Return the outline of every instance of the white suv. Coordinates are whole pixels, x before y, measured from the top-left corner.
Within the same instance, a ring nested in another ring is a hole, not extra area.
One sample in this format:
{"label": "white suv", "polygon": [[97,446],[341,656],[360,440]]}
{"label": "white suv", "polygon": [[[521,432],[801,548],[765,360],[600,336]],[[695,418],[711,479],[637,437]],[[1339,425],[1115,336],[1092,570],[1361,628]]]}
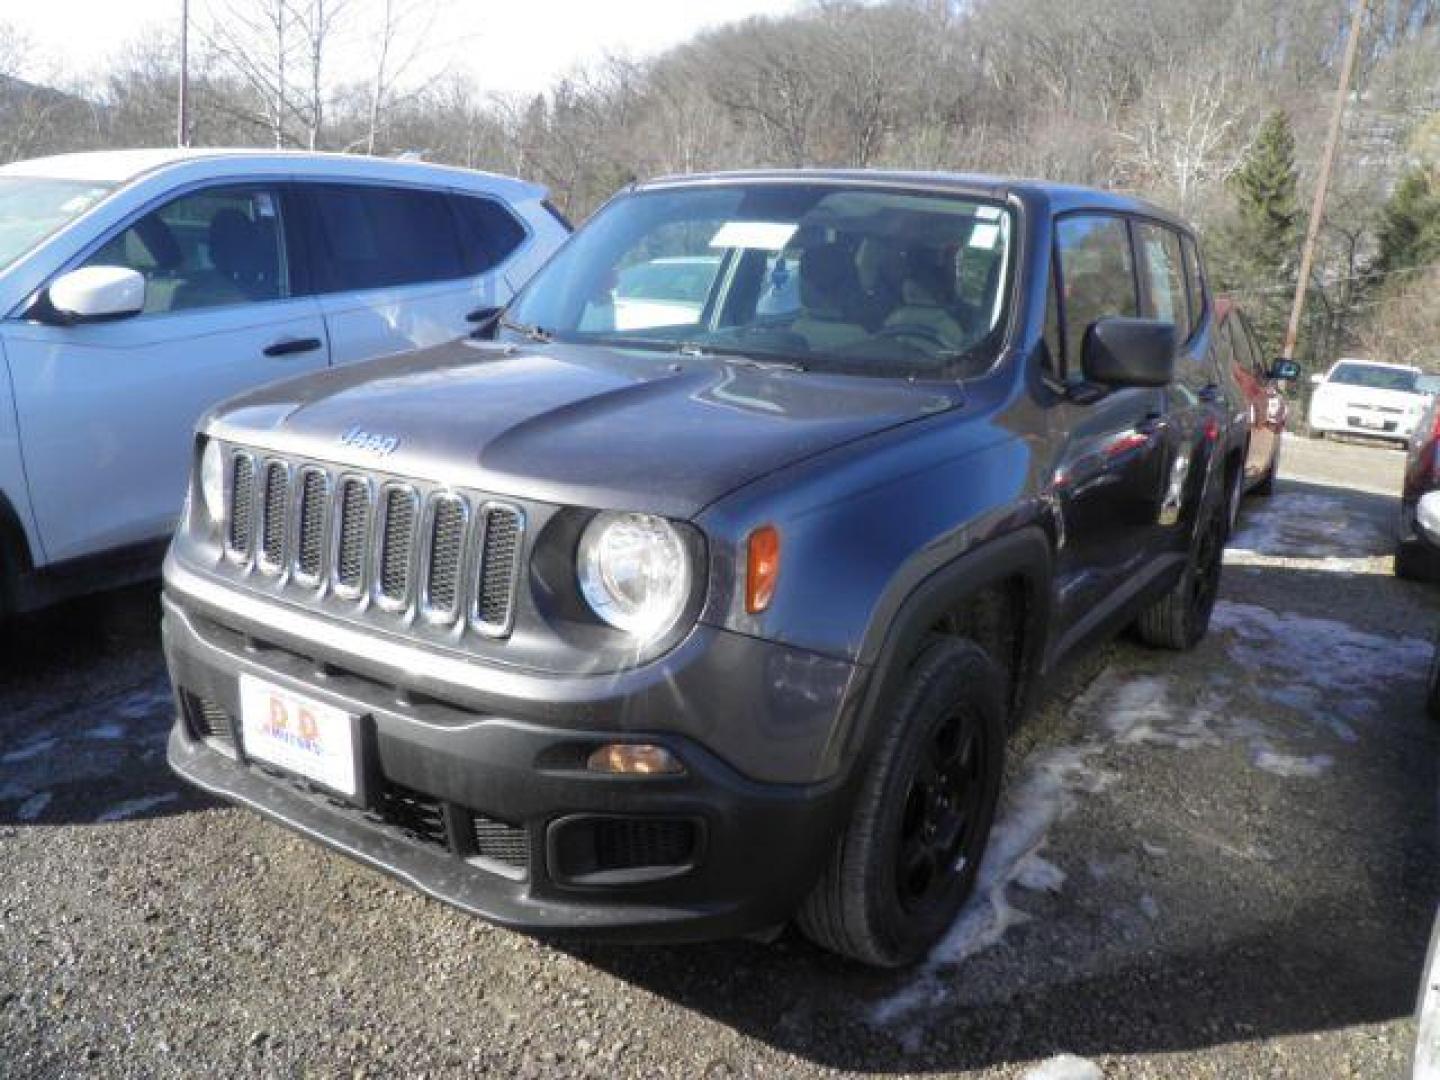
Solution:
{"label": "white suv", "polygon": [[160,556],[181,510],[195,422],[209,406],[236,393],[279,378],[454,341],[505,303],[569,233],[540,186],[479,172],[401,161],[323,154],[205,150],[108,152],[55,157],[0,166],[0,611],[33,608],[61,596],[158,572]]}
{"label": "white suv", "polygon": [[1367,435],[1407,441],[1430,399],[1419,383],[1420,369],[1413,367],[1346,358],[1340,360],[1323,376],[1311,376],[1315,387],[1309,408],[1310,431],[1317,436],[1333,433]]}

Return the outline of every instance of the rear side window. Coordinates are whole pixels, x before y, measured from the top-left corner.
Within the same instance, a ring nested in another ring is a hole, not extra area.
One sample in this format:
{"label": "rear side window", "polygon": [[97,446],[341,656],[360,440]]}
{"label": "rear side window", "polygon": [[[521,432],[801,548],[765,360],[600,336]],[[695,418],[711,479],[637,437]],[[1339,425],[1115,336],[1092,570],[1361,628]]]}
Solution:
{"label": "rear side window", "polygon": [[1144,317],[1173,323],[1181,340],[1188,337],[1191,326],[1186,289],[1186,281],[1179,236],[1170,229],[1149,222],[1138,222],[1135,227],[1142,261],[1145,286],[1142,309]]}
{"label": "rear side window", "polygon": [[412,189],[359,186],[322,185],[308,189],[312,209],[314,269],[319,292],[354,291],[448,280],[466,276],[454,220],[444,193]]}
{"label": "rear side window", "polygon": [[1080,378],[1081,345],[1087,328],[1098,319],[1113,316],[1135,316],[1138,310],[1131,248],[1126,220],[1112,215],[1069,215],[1057,221],[1057,239],[1062,289],[1065,354],[1068,379]]}
{"label": "rear side window", "polygon": [[1236,362],[1242,366],[1258,373],[1259,366],[1258,359],[1253,350],[1252,343],[1244,328],[1238,313],[1227,320],[1228,334],[1232,340],[1232,345]]}
{"label": "rear side window", "polygon": [[1227,319],[1212,336],[1213,348],[1217,365],[1220,371],[1227,376],[1232,372],[1237,359],[1230,329],[1234,319]]}
{"label": "rear side window", "polygon": [[1182,246],[1186,272],[1187,292],[1191,317],[1191,331],[1197,330],[1204,315],[1206,304],[1206,286],[1197,246],[1190,236],[1182,236]]}
{"label": "rear side window", "polygon": [[484,272],[503,262],[522,244],[526,236],[525,228],[508,209],[492,199],[467,196],[451,196],[451,204],[456,216],[466,273],[475,274]]}

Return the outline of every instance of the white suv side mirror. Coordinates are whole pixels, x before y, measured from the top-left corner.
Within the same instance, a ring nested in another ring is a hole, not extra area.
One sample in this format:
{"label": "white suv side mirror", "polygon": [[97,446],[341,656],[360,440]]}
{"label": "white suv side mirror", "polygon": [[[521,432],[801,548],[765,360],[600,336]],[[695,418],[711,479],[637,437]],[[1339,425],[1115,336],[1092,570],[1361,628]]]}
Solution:
{"label": "white suv side mirror", "polygon": [[95,266],[76,269],[58,277],[49,285],[48,298],[51,306],[65,322],[82,322],[121,318],[139,313],[144,309],[146,286],[144,277],[136,270],[120,267]]}
{"label": "white suv side mirror", "polygon": [[1430,491],[1420,497],[1416,509],[1416,525],[1427,540],[1440,547],[1440,491]]}

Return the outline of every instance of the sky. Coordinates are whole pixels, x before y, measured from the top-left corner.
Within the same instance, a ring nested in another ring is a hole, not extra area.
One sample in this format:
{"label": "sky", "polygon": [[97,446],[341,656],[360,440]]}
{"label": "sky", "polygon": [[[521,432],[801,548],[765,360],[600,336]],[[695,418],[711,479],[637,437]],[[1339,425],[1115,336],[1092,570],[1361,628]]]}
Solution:
{"label": "sky", "polygon": [[[706,28],[758,14],[792,11],[803,0],[439,0],[424,54],[413,70],[448,68],[473,75],[484,90],[508,94],[526,94],[545,90],[573,66],[616,53],[638,58],[653,54]],[[27,38],[29,60],[18,74],[45,83],[79,81],[102,70],[108,57],[127,42],[143,35],[174,32],[179,20],[180,0],[0,0],[0,22],[9,22]],[[367,56],[372,43],[357,28],[336,52],[335,75],[340,82],[363,78],[370,65]],[[199,17],[252,0],[190,0]],[[349,0],[357,4],[374,4],[378,0]]]}

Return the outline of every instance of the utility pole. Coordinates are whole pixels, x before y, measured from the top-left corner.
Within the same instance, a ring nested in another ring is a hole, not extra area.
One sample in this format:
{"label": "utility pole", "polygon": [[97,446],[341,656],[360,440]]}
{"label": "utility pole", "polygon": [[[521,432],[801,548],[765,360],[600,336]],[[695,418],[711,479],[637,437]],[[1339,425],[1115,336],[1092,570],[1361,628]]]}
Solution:
{"label": "utility pole", "polygon": [[1339,81],[1302,253],[1296,290],[1282,352],[1284,358],[1293,359],[1319,232],[1324,212],[1331,175],[1341,130],[1343,115],[1369,0],[1355,0],[1356,5],[1353,14]]}
{"label": "utility pole", "polygon": [[189,145],[188,118],[188,54],[189,0],[181,0],[181,19],[179,65],[179,79],[177,121],[177,146],[183,148]]}

